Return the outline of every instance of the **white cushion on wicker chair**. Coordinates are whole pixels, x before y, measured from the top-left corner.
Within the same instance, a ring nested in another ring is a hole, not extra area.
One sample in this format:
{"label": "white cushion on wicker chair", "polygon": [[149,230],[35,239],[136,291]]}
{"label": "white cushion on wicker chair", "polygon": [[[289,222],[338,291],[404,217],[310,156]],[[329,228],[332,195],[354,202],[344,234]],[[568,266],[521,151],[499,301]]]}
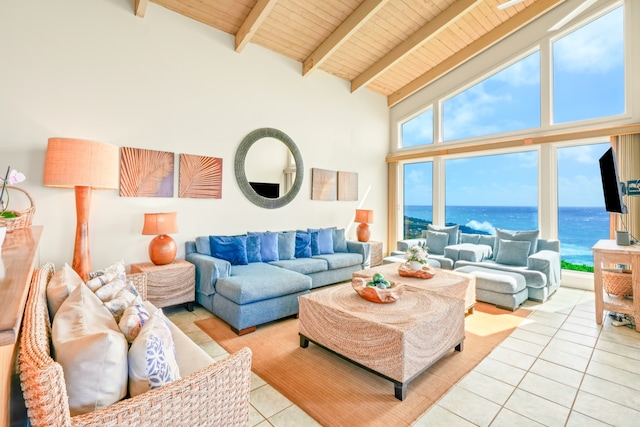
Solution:
{"label": "white cushion on wicker chair", "polygon": [[60,307],[69,295],[78,285],[83,284],[83,280],[69,265],[65,263],[64,267],[55,273],[53,275],[47,286],[46,292],[50,318],[53,319],[53,318]]}
{"label": "white cushion on wicker chair", "polygon": [[75,288],[60,307],[54,319],[52,329],[52,339],[56,361],[62,366],[67,390],[71,416],[89,412],[108,406],[124,398],[127,392],[127,377],[128,373],[127,358],[128,344],[110,312],[87,286],[82,285]]}

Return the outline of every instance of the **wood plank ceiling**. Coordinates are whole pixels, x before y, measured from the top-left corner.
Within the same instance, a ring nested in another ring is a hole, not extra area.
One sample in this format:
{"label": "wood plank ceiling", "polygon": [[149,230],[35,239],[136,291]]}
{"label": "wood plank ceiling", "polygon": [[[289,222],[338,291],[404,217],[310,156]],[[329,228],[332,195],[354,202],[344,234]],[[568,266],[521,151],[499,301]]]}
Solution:
{"label": "wood plank ceiling", "polygon": [[161,0],[135,0],[135,14],[143,18],[149,1],[235,36],[235,50],[241,52],[248,43],[253,43],[301,63],[301,74],[306,75],[319,69],[351,82],[352,92],[365,87],[387,97],[389,106],[394,105],[537,18],[566,0],[526,0],[500,11],[496,6],[508,0]]}

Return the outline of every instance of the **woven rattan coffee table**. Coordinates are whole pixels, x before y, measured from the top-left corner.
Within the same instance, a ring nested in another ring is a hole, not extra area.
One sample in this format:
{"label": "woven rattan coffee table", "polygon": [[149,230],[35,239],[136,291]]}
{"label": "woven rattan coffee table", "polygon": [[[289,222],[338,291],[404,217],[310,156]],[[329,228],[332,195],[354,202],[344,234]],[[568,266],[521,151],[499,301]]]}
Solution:
{"label": "woven rattan coffee table", "polygon": [[353,273],[353,277],[364,278],[370,280],[375,273],[381,273],[389,281],[420,288],[431,292],[463,299],[464,301],[464,309],[471,314],[476,302],[476,288],[475,284],[476,280],[475,276],[468,274],[436,268],[430,268],[435,273],[434,277],[428,279],[400,276],[398,269],[403,263],[391,263],[359,271]]}
{"label": "woven rattan coffee table", "polygon": [[327,349],[393,382],[396,399],[403,400],[406,396],[407,384],[442,357],[454,349],[461,352],[464,338],[464,304],[462,299],[428,292],[408,285],[399,300],[393,303],[383,304],[372,303],[359,296],[349,283],[330,287],[299,297],[299,324],[300,346],[306,348],[310,341]]}

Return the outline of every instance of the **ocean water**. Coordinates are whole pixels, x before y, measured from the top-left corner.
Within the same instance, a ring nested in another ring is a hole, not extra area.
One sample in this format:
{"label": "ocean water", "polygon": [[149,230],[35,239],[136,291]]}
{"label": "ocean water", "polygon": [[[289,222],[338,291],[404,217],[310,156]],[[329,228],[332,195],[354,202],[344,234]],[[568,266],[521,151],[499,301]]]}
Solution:
{"label": "ocean water", "polygon": [[[593,266],[593,256],[590,249],[599,239],[609,239],[609,215],[603,207],[560,207],[558,214],[559,237],[561,249],[561,258],[565,261],[577,264]],[[447,206],[446,211],[446,224],[461,224],[477,232],[495,235],[495,227],[511,230],[533,230],[538,228],[538,214],[537,207],[510,207],[470,206]],[[428,221],[432,220],[432,206],[405,206],[405,216],[422,219]]]}

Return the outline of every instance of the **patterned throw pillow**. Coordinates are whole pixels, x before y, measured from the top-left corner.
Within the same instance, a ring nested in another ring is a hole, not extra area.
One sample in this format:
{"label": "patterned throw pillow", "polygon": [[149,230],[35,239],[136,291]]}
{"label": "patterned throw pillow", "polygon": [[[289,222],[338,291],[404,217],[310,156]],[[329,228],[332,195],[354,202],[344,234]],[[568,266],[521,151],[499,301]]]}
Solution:
{"label": "patterned throw pillow", "polygon": [[126,273],[124,263],[123,261],[118,261],[109,267],[89,273],[90,280],[86,282],[87,286],[94,292],[99,288],[116,279],[120,280],[124,283],[126,283]]}
{"label": "patterned throw pillow", "polygon": [[139,294],[133,285],[131,283],[128,288],[121,289],[113,298],[108,301],[105,301],[104,304],[112,314],[117,322],[119,322],[126,308],[133,304],[141,304],[142,300]]}
{"label": "patterned throw pillow", "polygon": [[173,338],[169,327],[161,309],[153,313],[131,345],[128,356],[129,366],[129,393],[132,397],[176,380],[180,378],[179,368],[177,363]]}
{"label": "patterned throw pillow", "polygon": [[124,311],[118,325],[120,329],[125,336],[128,342],[132,343],[139,334],[142,327],[144,326],[150,315],[142,302],[129,305]]}

